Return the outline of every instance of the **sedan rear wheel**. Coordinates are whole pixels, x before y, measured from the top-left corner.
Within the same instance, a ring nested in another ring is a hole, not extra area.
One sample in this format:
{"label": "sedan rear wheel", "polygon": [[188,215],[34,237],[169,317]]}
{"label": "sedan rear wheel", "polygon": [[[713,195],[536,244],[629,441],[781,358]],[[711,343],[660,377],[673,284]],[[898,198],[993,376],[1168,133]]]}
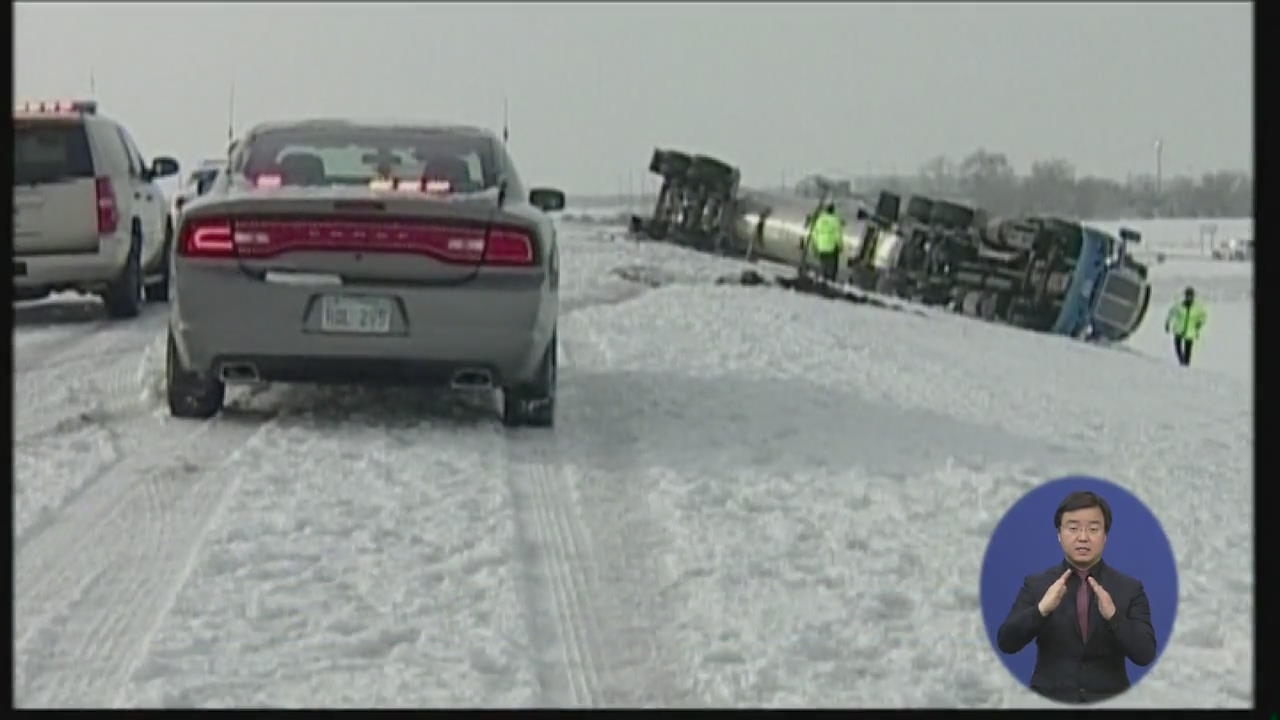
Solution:
{"label": "sedan rear wheel", "polygon": [[528,384],[503,389],[503,424],[509,427],[517,427],[523,425],[538,427],[552,427],[554,423],[555,403],[557,376],[557,335],[553,333],[534,381]]}
{"label": "sedan rear wheel", "polygon": [[205,419],[214,416],[222,407],[225,395],[225,384],[214,377],[203,377],[184,368],[178,355],[174,338],[170,332],[168,337],[166,359],[166,375],[167,397],[171,415],[176,417]]}

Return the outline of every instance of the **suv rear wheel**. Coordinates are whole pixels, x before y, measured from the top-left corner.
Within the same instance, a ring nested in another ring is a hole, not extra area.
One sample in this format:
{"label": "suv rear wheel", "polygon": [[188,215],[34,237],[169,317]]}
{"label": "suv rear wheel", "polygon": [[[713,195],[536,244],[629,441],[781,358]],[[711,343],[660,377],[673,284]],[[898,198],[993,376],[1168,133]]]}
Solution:
{"label": "suv rear wheel", "polygon": [[153,283],[145,286],[145,297],[148,302],[166,302],[169,297],[170,273],[170,258],[173,231],[171,223],[166,223],[164,244],[159,258],[161,278]]}
{"label": "suv rear wheel", "polygon": [[108,316],[112,318],[134,318],[140,313],[143,295],[143,275],[141,267],[141,237],[138,229],[135,225],[129,254],[120,276],[114,281],[102,295]]}

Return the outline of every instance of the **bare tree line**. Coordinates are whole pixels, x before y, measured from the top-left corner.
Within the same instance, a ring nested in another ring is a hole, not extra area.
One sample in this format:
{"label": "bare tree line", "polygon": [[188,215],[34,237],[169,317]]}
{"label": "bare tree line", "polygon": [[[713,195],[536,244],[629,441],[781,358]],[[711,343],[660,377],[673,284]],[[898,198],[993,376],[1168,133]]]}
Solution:
{"label": "bare tree line", "polygon": [[1232,171],[1207,172],[1198,177],[1180,176],[1162,178],[1157,185],[1155,174],[1134,176],[1124,182],[1092,176],[1077,177],[1076,168],[1068,161],[1055,158],[1033,162],[1029,175],[1019,176],[1013,170],[1005,154],[979,149],[957,163],[942,155],[924,163],[915,175],[860,177],[855,184],[860,195],[873,195],[882,188],[904,194],[916,193],[964,201],[987,209],[991,214],[1006,215],[1026,213],[1057,214],[1096,220],[1162,217],[1199,218],[1249,217],[1253,215],[1253,178],[1247,173]]}

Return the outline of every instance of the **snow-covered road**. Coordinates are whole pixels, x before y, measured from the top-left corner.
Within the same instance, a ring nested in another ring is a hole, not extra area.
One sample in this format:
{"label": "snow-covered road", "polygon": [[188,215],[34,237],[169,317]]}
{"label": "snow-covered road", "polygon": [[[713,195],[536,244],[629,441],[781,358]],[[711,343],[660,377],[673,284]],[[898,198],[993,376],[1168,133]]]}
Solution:
{"label": "snow-covered road", "polygon": [[1228,294],[1211,311],[1215,327],[1248,328],[1248,272],[1161,265],[1153,314],[1128,353],[930,312],[904,313],[711,282],[743,265],[663,245],[630,243],[615,229],[565,224],[559,415],[555,431],[505,431],[479,398],[389,390],[281,386],[233,391],[222,417],[203,423],[168,418],[162,395],[164,308],[152,307],[137,322],[106,323],[95,304],[63,299],[19,307],[15,337],[15,700],[19,706],[442,706],[621,705],[1046,707],[1006,672],[987,641],[978,602],[980,565],[991,528],[1024,491],[1051,477],[1083,471],[1123,484],[1149,504],[1169,535],[1180,566],[1180,604],[1172,641],[1146,678],[1112,707],[1249,707],[1252,702],[1252,385],[1241,360],[1253,337],[1211,336],[1222,362],[1186,371],[1175,366],[1158,327],[1167,301],[1190,273]]}

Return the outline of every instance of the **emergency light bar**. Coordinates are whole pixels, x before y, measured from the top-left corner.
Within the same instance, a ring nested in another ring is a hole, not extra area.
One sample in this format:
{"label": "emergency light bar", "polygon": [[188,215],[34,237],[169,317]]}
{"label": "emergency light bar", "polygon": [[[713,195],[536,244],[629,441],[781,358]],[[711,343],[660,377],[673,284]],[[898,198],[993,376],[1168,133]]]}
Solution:
{"label": "emergency light bar", "polygon": [[96,114],[97,108],[97,101],[83,101],[61,100],[59,101],[28,101],[15,107],[15,113],[36,114]]}
{"label": "emergency light bar", "polygon": [[277,174],[261,174],[256,177],[254,185],[258,188],[279,188],[282,184],[282,176]]}
{"label": "emergency light bar", "polygon": [[[448,194],[452,187],[448,181],[442,180],[419,179],[374,178],[369,183],[369,189],[377,191],[419,192],[431,194]],[[275,173],[263,173],[252,177],[251,181],[256,189],[272,189],[281,188],[283,184],[283,176]]]}
{"label": "emergency light bar", "polygon": [[394,190],[412,192],[422,192],[436,194],[446,194],[450,192],[452,186],[448,181],[423,179],[387,178],[373,178],[368,185],[371,190],[382,191]]}

